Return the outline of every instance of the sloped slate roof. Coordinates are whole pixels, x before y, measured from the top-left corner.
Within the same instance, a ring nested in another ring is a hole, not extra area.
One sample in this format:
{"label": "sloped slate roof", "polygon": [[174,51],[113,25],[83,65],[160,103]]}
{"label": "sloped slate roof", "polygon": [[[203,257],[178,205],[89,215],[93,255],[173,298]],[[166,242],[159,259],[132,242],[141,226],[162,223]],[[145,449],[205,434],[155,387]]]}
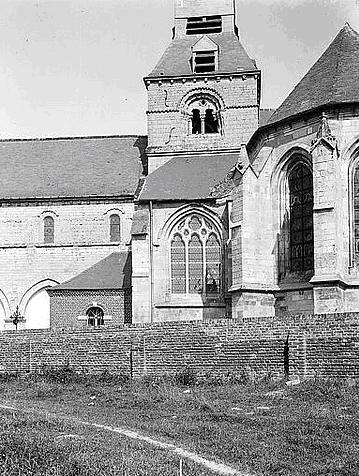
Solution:
{"label": "sloped slate roof", "polygon": [[143,169],[142,163],[146,142],[146,137],[140,136],[114,136],[110,137],[51,139],[17,140],[0,140],[0,199],[23,198],[82,197],[113,196],[134,195]]}
{"label": "sloped slate roof", "polygon": [[269,120],[273,114],[275,110],[273,109],[260,109],[259,114],[259,127],[261,127],[265,125],[269,122]]}
{"label": "sloped slate roof", "polygon": [[[192,48],[198,41],[202,35],[193,35],[180,38],[174,39],[167,48],[154,70],[150,73],[149,77],[158,77],[162,76],[171,77],[189,75],[193,74],[190,63],[192,52]],[[214,73],[205,73],[205,75],[224,73],[231,73],[245,71],[256,71],[258,70],[254,60],[250,59],[244,48],[237,37],[234,33],[223,33],[221,34],[214,34],[208,35],[212,41],[216,43],[219,47],[219,59],[218,70]]]}
{"label": "sloped slate roof", "polygon": [[340,31],[328,48],[276,111],[269,120],[269,124],[281,121],[293,115],[297,114],[326,105],[342,103],[359,102],[359,34],[347,24]]}
{"label": "sloped slate roof", "polygon": [[140,235],[147,234],[149,225],[149,211],[147,210],[143,210],[139,209],[141,210],[136,210],[133,216],[131,231],[131,235]]}
{"label": "sloped slate roof", "polygon": [[132,272],[131,255],[126,252],[117,252],[110,255],[70,280],[66,282],[51,288],[49,292],[68,290],[88,290],[125,289],[131,287],[131,276]]}
{"label": "sloped slate roof", "polygon": [[215,192],[216,187],[226,176],[230,170],[237,162],[238,158],[238,154],[215,154],[213,155],[201,155],[186,157],[179,156],[171,159],[165,164],[156,170],[146,178],[144,187],[139,197],[140,201],[145,201],[152,200],[156,201],[189,200],[204,199],[213,198],[212,192]]}

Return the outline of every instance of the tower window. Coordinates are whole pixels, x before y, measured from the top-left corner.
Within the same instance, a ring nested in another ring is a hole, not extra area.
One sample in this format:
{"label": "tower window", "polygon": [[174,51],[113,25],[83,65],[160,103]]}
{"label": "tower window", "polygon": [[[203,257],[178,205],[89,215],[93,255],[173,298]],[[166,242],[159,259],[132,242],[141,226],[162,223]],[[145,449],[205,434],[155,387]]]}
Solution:
{"label": "tower window", "polygon": [[206,17],[192,17],[188,19],[187,23],[186,34],[189,35],[210,34],[213,33],[222,33],[222,16],[208,16]]}
{"label": "tower window", "polygon": [[218,120],[214,117],[213,110],[211,109],[207,109],[205,115],[205,133],[208,134],[213,133],[217,133],[218,131]]}
{"label": "tower window", "polygon": [[216,69],[216,51],[206,51],[204,52],[195,52],[193,55],[193,69],[194,73],[205,73],[214,72]]}
{"label": "tower window", "polygon": [[54,219],[50,216],[48,216],[44,218],[44,243],[54,243]]}
{"label": "tower window", "polygon": [[192,134],[201,134],[201,123],[200,110],[198,109],[194,109],[192,112]]}
{"label": "tower window", "polygon": [[120,241],[120,218],[118,215],[114,214],[110,216],[110,241],[112,242],[116,242]]}

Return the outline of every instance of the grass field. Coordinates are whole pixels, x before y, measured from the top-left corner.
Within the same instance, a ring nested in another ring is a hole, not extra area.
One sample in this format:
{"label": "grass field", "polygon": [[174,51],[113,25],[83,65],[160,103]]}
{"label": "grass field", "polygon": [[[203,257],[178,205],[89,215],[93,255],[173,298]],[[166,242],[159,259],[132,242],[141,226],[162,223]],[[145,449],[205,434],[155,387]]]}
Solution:
{"label": "grass field", "polygon": [[[353,382],[306,382],[289,388],[284,382],[262,382],[255,384],[202,385],[186,387],[159,380],[124,383],[99,377],[75,382],[70,378],[61,383],[48,378],[28,381],[4,381],[0,387],[0,402],[16,405],[28,411],[34,409],[56,413],[59,417],[45,417],[38,414],[1,411],[0,475],[179,475],[179,458],[169,452],[154,448],[147,444],[125,438],[61,419],[64,415],[92,422],[133,429],[151,437],[175,444],[209,458],[256,475],[344,475],[359,475],[359,387]],[[191,461],[184,461],[183,476],[211,475],[209,471]]]}

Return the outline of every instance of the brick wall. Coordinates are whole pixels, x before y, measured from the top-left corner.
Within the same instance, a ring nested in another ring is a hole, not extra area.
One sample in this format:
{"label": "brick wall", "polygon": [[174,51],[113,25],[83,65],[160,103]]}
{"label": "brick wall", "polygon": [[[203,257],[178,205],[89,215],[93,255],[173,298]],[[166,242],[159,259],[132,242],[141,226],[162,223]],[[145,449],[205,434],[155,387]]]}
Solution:
{"label": "brick wall", "polygon": [[131,316],[132,312],[131,303],[131,290],[96,290],[82,291],[72,290],[53,291],[49,290],[50,298],[50,314],[51,318],[50,323],[52,329],[87,329],[87,322],[84,318],[88,309],[93,306],[98,306],[103,309],[105,316],[105,325],[113,326],[131,322]]}
{"label": "brick wall", "polygon": [[56,332],[40,331],[4,332],[0,334],[0,359],[2,370],[27,372],[39,370],[44,363],[59,366],[67,364],[78,370],[97,372],[105,370],[116,372],[122,369],[135,375],[174,373],[188,364],[199,372],[229,372],[240,373],[244,370],[263,375],[269,373],[280,376],[284,374],[284,351],[286,339],[289,335],[289,367],[291,373],[309,377],[359,377],[359,313],[315,316],[292,316],[285,318],[255,318],[239,321],[225,320],[202,322],[125,325],[121,327],[95,330]]}

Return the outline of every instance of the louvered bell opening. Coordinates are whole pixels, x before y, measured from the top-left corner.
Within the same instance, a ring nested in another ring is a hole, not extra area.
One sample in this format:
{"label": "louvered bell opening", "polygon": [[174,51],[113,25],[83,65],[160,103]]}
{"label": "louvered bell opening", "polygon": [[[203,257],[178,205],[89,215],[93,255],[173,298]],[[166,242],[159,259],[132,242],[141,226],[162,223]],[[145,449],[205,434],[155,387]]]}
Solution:
{"label": "louvered bell opening", "polygon": [[215,70],[215,52],[197,52],[195,55],[194,61],[195,65],[195,73],[203,73],[214,72]]}
{"label": "louvered bell opening", "polygon": [[222,32],[222,16],[210,16],[208,17],[193,17],[188,19],[187,23],[186,34],[188,35],[192,35],[220,33]]}

